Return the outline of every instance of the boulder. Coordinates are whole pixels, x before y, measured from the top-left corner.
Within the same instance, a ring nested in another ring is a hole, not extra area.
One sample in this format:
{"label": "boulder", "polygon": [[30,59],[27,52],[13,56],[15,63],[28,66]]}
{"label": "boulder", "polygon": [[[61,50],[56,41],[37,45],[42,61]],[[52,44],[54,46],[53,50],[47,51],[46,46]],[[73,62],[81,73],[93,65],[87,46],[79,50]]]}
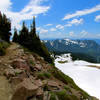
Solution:
{"label": "boulder", "polygon": [[4,74],[7,78],[14,77],[15,75],[15,73],[14,69],[5,69]]}
{"label": "boulder", "polygon": [[36,85],[39,87],[42,87],[43,85],[42,81],[39,79],[40,80],[35,80],[34,83]]}
{"label": "boulder", "polygon": [[54,81],[50,80],[49,82],[48,80],[48,88],[49,90],[58,91],[60,90],[60,86]]}
{"label": "boulder", "polygon": [[43,89],[41,88],[39,88],[36,95],[39,96],[43,96]]}
{"label": "boulder", "polygon": [[30,68],[26,62],[27,61],[21,60],[23,59],[19,59],[17,60],[16,60],[12,62],[12,66],[17,69],[20,69],[29,71],[30,69]]}
{"label": "boulder", "polygon": [[27,78],[23,80],[24,81],[17,85],[17,86],[15,90],[15,92],[12,98],[12,100],[28,100],[26,99],[32,96],[36,95],[38,88],[39,87],[35,85],[30,81],[31,80]]}
{"label": "boulder", "polygon": [[0,100],[11,100],[13,91],[11,85],[6,77],[2,76],[0,76]]}
{"label": "boulder", "polygon": [[43,96],[43,100],[50,100],[48,99],[49,95],[49,92],[47,91],[45,91]]}
{"label": "boulder", "polygon": [[34,66],[34,70],[35,69],[39,71],[43,70],[42,69],[42,65],[41,64],[37,64]]}

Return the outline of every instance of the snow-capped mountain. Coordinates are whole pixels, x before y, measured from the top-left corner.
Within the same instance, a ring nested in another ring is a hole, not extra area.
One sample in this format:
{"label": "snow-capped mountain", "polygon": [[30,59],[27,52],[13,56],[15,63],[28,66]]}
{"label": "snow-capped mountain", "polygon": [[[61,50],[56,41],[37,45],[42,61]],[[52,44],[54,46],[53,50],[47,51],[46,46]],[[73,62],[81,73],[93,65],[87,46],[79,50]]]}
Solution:
{"label": "snow-capped mountain", "polygon": [[49,51],[53,52],[68,53],[66,52],[74,53],[78,53],[79,54],[80,53],[88,56],[87,57],[87,58],[96,57],[92,59],[96,59],[97,63],[99,61],[100,57],[100,45],[98,44],[93,40],[78,40],[64,39],[58,39],[56,40],[45,40],[44,42]]}

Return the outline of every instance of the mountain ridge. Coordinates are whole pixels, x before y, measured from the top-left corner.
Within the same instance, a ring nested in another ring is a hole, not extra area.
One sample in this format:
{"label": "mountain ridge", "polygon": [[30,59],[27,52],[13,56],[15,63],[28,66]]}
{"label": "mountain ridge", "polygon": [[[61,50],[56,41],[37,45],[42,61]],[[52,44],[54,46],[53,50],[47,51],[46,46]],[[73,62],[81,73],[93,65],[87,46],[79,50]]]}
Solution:
{"label": "mountain ridge", "polygon": [[[99,57],[100,59],[100,51],[99,53],[100,49],[100,45],[98,44],[93,40],[78,40],[64,39],[58,39],[56,40],[47,40],[43,41],[50,52],[61,53],[67,53],[78,54],[79,56],[79,54],[91,56],[95,61],[93,62],[99,63],[100,61]],[[85,59],[80,59],[83,60]]]}

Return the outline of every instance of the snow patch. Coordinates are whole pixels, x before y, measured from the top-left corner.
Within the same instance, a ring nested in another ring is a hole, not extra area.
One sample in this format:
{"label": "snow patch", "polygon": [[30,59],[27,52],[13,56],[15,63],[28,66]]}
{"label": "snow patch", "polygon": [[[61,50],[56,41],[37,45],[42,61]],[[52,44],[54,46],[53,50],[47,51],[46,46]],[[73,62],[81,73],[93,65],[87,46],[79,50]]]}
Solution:
{"label": "snow patch", "polygon": [[[78,86],[84,90],[89,94],[92,96],[94,96],[100,99],[100,78],[99,80],[100,73],[100,69],[95,68],[91,67],[87,67],[88,65],[91,66],[96,66],[100,67],[100,64],[91,63],[84,61],[80,60],[72,61],[70,54],[63,54],[65,55],[58,56],[56,60],[55,58],[55,66],[59,69],[64,73],[72,78],[73,78],[73,79]],[[64,63],[60,63],[57,61],[64,61],[66,60],[69,62]]]}

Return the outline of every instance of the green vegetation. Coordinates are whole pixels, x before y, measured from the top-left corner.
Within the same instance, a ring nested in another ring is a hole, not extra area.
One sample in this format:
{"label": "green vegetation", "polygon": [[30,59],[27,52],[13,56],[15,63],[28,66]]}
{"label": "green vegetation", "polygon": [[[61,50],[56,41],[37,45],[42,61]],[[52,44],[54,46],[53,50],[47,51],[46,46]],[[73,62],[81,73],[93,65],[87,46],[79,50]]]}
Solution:
{"label": "green vegetation", "polygon": [[65,87],[64,85],[64,89],[69,92],[71,93],[72,92],[69,86],[66,85]]}
{"label": "green vegetation", "polygon": [[50,92],[51,95],[50,100],[58,100],[56,98],[56,94],[54,92]]}
{"label": "green vegetation", "polygon": [[58,100],[55,98],[58,98],[60,100],[79,100],[75,95],[71,95],[67,94],[66,90],[61,90],[63,91],[55,92],[50,92],[51,98],[50,96],[50,100]]}
{"label": "green vegetation", "polygon": [[5,54],[6,50],[6,48],[10,45],[6,42],[0,42],[0,56],[3,56]]}
{"label": "green vegetation", "polygon": [[49,78],[51,77],[51,73],[47,72],[42,72],[38,73],[38,78],[42,79]]}
{"label": "green vegetation", "polygon": [[[94,63],[98,63],[97,58],[97,57],[99,54],[98,55],[94,54],[91,54],[91,55],[88,53],[89,54],[85,53],[81,53],[69,52],[65,51],[67,52],[62,52],[56,51],[55,50],[54,55],[60,55],[68,53],[70,53],[73,61],[76,60],[82,60]],[[98,58],[98,60],[99,60],[99,59]]]}
{"label": "green vegetation", "polygon": [[36,64],[32,61],[34,60],[29,60],[29,62],[31,65],[35,65]]}
{"label": "green vegetation", "polygon": [[58,61],[58,63],[63,63],[61,64],[66,63],[69,61]]}
{"label": "green vegetation", "polygon": [[89,54],[81,53],[71,53],[72,59],[73,60],[82,60],[94,63],[97,63],[97,58],[96,57],[91,55],[88,53]]}
{"label": "green vegetation", "polygon": [[63,90],[61,91],[56,93],[59,99],[60,100],[80,100],[74,95],[68,95],[66,91],[67,90]]}

